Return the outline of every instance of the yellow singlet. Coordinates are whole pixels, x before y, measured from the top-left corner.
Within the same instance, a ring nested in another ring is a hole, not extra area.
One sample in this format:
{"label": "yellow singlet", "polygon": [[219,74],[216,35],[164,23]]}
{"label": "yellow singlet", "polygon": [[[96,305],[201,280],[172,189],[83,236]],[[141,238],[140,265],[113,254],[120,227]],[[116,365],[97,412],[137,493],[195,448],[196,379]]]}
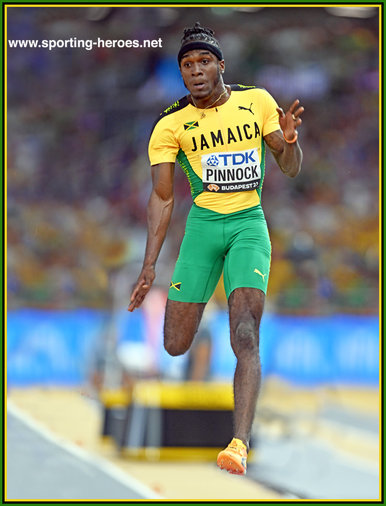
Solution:
{"label": "yellow singlet", "polygon": [[149,157],[151,165],[178,160],[188,179],[194,203],[199,206],[223,214],[227,214],[250,208],[259,205],[265,170],[265,145],[263,137],[276,130],[280,130],[276,102],[266,89],[248,86],[231,85],[231,94],[227,102],[219,106],[207,109],[200,109],[193,106],[186,96],[176,102],[162,113],[156,122],[149,141]]}

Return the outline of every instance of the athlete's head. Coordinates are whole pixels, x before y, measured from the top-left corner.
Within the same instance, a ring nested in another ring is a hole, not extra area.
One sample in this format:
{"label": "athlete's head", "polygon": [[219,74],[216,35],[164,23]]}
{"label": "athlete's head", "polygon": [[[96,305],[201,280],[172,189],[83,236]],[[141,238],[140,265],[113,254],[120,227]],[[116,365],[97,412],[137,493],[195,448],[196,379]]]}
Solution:
{"label": "athlete's head", "polygon": [[190,92],[193,97],[198,99],[215,95],[219,90],[223,89],[223,83],[222,76],[225,66],[221,49],[218,41],[214,36],[214,31],[208,28],[201,27],[200,23],[196,22],[193,28],[189,28],[185,29],[178,55],[178,60],[183,80],[186,87]]}
{"label": "athlete's head", "polygon": [[181,40],[181,47],[178,54],[178,62],[181,67],[181,60],[186,53],[194,49],[205,49],[209,51],[217,57],[219,61],[223,60],[222,52],[218,40],[214,36],[214,31],[208,28],[202,27],[199,22],[196,22],[193,28],[184,28],[184,34]]}

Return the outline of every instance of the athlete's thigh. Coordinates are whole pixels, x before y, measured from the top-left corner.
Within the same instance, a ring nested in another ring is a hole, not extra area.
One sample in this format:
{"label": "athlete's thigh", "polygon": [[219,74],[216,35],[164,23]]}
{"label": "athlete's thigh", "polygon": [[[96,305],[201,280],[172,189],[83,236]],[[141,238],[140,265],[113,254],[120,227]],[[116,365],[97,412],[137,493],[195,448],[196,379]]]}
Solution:
{"label": "athlete's thigh", "polygon": [[181,302],[206,303],[214,292],[223,268],[224,254],[223,236],[219,231],[219,224],[216,222],[188,218],[185,233],[170,285],[168,297],[171,300]]}
{"label": "athlete's thigh", "polygon": [[173,355],[178,355],[186,352],[190,347],[201,320],[206,303],[192,303],[168,300],[165,311],[164,334],[164,345],[167,351]]}
{"label": "athlete's thigh", "polygon": [[271,246],[267,226],[263,214],[261,214],[258,219],[252,219],[253,215],[247,219],[240,220],[238,233],[235,235],[226,257],[224,264],[224,286],[228,298],[234,289],[246,287],[262,290],[266,295],[267,289],[271,258]]}

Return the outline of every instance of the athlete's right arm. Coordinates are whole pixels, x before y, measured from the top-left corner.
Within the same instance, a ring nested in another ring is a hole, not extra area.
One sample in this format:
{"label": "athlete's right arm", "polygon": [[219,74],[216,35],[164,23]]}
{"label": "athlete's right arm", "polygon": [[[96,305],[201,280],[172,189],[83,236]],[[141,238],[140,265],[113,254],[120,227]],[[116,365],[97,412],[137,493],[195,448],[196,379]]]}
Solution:
{"label": "athlete's right arm", "polygon": [[170,162],[151,166],[153,186],[147,208],[147,224],[148,228],[145,255],[142,269],[131,295],[128,311],[132,311],[140,306],[151,287],[155,277],[155,265],[165,238],[172,214],[174,199],[173,184],[175,164]]}

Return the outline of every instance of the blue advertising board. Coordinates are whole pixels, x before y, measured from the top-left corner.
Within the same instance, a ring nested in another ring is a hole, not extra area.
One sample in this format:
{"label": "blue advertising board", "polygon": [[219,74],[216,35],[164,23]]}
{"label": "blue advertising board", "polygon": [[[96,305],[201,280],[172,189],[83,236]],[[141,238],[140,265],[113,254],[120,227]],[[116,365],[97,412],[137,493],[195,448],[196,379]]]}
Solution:
{"label": "blue advertising board", "polygon": [[[112,317],[108,312],[88,309],[79,309],[71,311],[46,311],[30,309],[9,311],[7,318],[7,380],[9,386],[37,384],[62,385],[78,385],[86,380],[94,359],[103,346],[107,333],[114,329],[117,346],[123,342],[146,341],[146,323],[140,310],[132,314],[124,311]],[[274,375],[295,383],[306,385],[329,383],[377,385],[379,378],[379,322],[377,316],[344,315],[318,316],[283,316],[266,313],[262,320],[260,336],[260,348],[263,376]],[[211,367],[212,379],[232,379],[236,361],[230,346],[228,316],[225,312],[216,312],[209,324],[212,335],[212,352]],[[162,347],[162,327],[160,327],[157,348],[158,363],[161,375],[170,372],[173,367],[182,369],[185,358],[169,357]]]}

